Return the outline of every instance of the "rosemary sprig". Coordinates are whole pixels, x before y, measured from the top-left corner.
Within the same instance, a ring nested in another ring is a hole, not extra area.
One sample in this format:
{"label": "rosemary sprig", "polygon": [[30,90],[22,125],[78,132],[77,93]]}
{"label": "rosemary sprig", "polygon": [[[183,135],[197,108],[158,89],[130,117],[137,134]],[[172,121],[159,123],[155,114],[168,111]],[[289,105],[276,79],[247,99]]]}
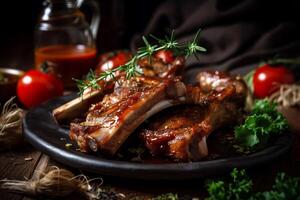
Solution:
{"label": "rosemary sprig", "polygon": [[158,44],[167,49],[175,49],[180,48],[179,43],[175,40],[174,35],[174,29],[171,33],[170,37],[165,36],[165,39],[160,39],[152,35],[149,35],[153,38],[158,42]]}
{"label": "rosemary sprig", "polygon": [[198,52],[205,52],[206,50],[205,48],[198,45],[198,37],[200,33],[201,29],[199,29],[196,34],[194,38],[191,42],[180,43],[175,39],[173,30],[170,37],[165,37],[164,39],[160,39],[152,35],[150,35],[155,41],[156,39],[157,44],[151,44],[145,36],[142,37],[145,46],[138,49],[137,53],[133,56],[131,60],[129,60],[126,64],[113,69],[105,71],[97,77],[93,71],[88,74],[86,80],[82,80],[74,79],[76,82],[79,89],[79,94],[82,95],[85,90],[89,88],[95,89],[99,89],[100,86],[97,83],[102,80],[106,80],[106,81],[115,79],[115,74],[117,71],[121,71],[125,72],[127,80],[135,76],[142,74],[142,70],[140,68],[138,64],[138,60],[142,58],[147,57],[150,59],[153,54],[161,50],[171,49],[176,55],[185,55],[186,59],[192,55],[196,56]]}
{"label": "rosemary sprig", "polygon": [[99,85],[96,83],[99,81],[94,72],[93,70],[90,70],[88,74],[86,76],[86,80],[73,79],[77,84],[77,86],[79,90],[79,94],[82,96],[83,93],[86,89],[91,88],[95,89],[99,89]]}
{"label": "rosemary sprig", "polygon": [[193,41],[188,43],[187,46],[186,48],[185,46],[186,56],[187,57],[188,57],[192,55],[195,55],[197,59],[198,58],[197,56],[197,52],[205,52],[206,50],[205,48],[198,45],[197,43],[198,37],[200,33],[201,30],[199,29],[196,34]]}

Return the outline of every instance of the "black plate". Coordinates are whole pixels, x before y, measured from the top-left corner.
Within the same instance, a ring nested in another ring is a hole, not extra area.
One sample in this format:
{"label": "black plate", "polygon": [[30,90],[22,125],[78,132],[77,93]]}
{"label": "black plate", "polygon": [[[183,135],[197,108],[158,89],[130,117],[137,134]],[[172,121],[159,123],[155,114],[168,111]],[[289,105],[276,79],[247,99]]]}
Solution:
{"label": "black plate", "polygon": [[58,125],[51,113],[53,109],[74,98],[75,94],[58,98],[32,110],[27,113],[23,122],[24,134],[28,141],[34,146],[48,155],[55,160],[71,167],[105,175],[139,179],[155,179],[160,180],[165,179],[169,180],[174,179],[181,179],[205,177],[211,175],[224,173],[229,171],[236,167],[239,168],[249,168],[269,163],[288,151],[292,143],[292,139],[290,134],[285,134],[279,137],[269,146],[263,150],[246,156],[239,156],[216,160],[187,163],[148,164],[144,163],[138,163],[127,161],[121,161],[109,159],[98,155],[91,155],[82,153],[72,149],[67,149],[65,145],[67,141],[60,138],[68,138],[68,130],[63,128]]}

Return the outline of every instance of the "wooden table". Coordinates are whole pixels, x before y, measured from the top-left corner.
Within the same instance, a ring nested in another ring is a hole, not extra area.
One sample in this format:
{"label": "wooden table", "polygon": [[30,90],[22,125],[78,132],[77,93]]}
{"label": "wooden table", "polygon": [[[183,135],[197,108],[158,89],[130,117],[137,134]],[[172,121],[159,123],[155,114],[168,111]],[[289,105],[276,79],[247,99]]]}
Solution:
{"label": "wooden table", "polygon": [[[176,193],[183,199],[192,199],[192,197],[197,197],[200,199],[206,195],[205,180],[181,181],[174,182],[148,181],[137,181],[103,176],[92,174],[85,172],[80,172],[75,169],[71,169],[53,161],[48,156],[33,148],[30,144],[27,143],[14,150],[2,153],[0,153],[0,179],[4,178],[22,180],[33,178],[42,172],[47,170],[48,167],[54,165],[72,170],[75,174],[83,173],[91,178],[102,177],[104,181],[102,186],[107,189],[122,193],[126,196],[126,199],[130,199],[134,197],[140,197],[137,199],[148,199],[159,194],[170,192]],[[292,131],[294,135],[294,142],[292,150],[286,155],[270,164],[260,168],[253,169],[248,172],[253,179],[255,189],[261,190],[270,188],[274,180],[275,175],[279,172],[286,172],[288,175],[300,177],[300,109],[290,108],[282,111],[287,118],[292,127]],[[0,200],[28,200],[33,198],[24,197],[23,195],[11,194],[1,190]],[[82,197],[71,197],[65,199],[82,199]]]}

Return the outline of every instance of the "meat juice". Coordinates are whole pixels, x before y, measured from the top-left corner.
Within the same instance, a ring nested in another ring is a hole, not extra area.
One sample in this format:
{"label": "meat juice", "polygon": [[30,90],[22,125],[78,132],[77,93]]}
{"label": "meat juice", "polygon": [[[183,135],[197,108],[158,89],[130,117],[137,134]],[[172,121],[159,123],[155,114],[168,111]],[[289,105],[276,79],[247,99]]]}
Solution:
{"label": "meat juice", "polygon": [[93,69],[96,63],[96,49],[94,48],[87,47],[83,45],[53,45],[49,46],[43,47],[35,49],[35,65],[39,70],[45,61],[50,71],[54,73],[60,77],[64,83],[65,89],[75,89],[76,87],[74,80],[72,80],[73,78],[77,79],[81,79],[83,75],[86,75],[90,69]]}

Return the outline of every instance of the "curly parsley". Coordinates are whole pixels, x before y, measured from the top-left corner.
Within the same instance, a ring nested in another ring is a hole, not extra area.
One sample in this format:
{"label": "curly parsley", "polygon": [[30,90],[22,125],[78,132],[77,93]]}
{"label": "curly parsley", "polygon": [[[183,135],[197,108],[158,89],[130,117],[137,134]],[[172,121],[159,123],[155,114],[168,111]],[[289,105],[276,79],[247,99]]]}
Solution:
{"label": "curly parsley", "polygon": [[288,177],[283,173],[278,173],[274,183],[271,190],[267,191],[254,193],[252,190],[252,181],[246,174],[245,170],[237,171],[239,170],[235,169],[231,172],[231,179],[229,182],[219,181],[212,181],[207,185],[209,197],[205,200],[300,200],[300,178],[292,177]]}
{"label": "curly parsley", "polygon": [[252,149],[263,145],[267,143],[270,137],[278,135],[282,133],[288,129],[288,125],[287,121],[283,116],[283,115],[276,110],[276,104],[272,102],[265,100],[260,100],[255,102],[255,104],[250,115],[246,117],[244,124],[236,127],[234,131],[236,141],[243,147]]}
{"label": "curly parsley", "polygon": [[231,182],[227,184],[223,181],[219,180],[220,181],[213,181],[208,184],[208,189],[209,197],[205,200],[230,200],[234,199],[239,200],[246,199],[249,195],[251,191],[252,187],[252,182],[246,174],[245,170],[237,171],[239,170],[235,169],[231,172],[231,178],[232,178]]}

